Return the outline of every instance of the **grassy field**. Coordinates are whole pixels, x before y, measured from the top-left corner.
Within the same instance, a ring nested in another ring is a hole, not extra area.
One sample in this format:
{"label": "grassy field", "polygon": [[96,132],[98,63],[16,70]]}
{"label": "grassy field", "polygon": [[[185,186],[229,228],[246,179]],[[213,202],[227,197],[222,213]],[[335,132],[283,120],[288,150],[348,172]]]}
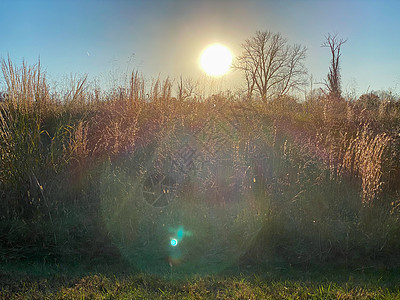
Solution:
{"label": "grassy field", "polygon": [[363,270],[335,269],[331,267],[307,269],[266,267],[258,268],[244,268],[243,272],[229,271],[224,275],[212,276],[193,276],[189,278],[164,278],[142,274],[134,274],[128,271],[121,272],[120,266],[117,272],[114,266],[101,265],[93,268],[91,272],[84,274],[82,267],[61,266],[25,265],[20,264],[11,266],[2,266],[0,273],[0,298],[5,299],[398,299],[400,295],[399,285],[400,275],[399,271],[372,268]]}
{"label": "grassy field", "polygon": [[310,93],[303,102],[288,96],[266,100],[248,99],[230,92],[201,97],[181,86],[174,98],[174,82],[157,80],[149,87],[136,71],[121,85],[105,92],[89,84],[86,78],[74,79],[65,91],[50,86],[39,66],[15,66],[9,61],[2,60],[2,67],[7,94],[0,106],[0,210],[1,297],[6,298],[141,298],[337,298],[396,298],[400,257],[400,107],[398,97],[386,92],[364,94],[358,99],[333,98],[322,94]]}

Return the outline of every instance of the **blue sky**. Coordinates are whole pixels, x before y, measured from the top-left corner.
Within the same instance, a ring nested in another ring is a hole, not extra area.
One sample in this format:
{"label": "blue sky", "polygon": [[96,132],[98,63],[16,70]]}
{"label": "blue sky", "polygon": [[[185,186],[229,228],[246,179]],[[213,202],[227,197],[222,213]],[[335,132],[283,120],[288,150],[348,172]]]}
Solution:
{"label": "blue sky", "polygon": [[[134,68],[139,70],[149,79],[158,75],[176,77],[180,76],[196,78],[204,76],[198,65],[198,60],[202,50],[209,44],[219,42],[231,48],[234,54],[240,53],[240,44],[257,30],[269,30],[281,33],[291,43],[300,43],[308,48],[306,65],[315,82],[322,81],[328,72],[330,54],[328,49],[320,47],[327,33],[336,33],[349,41],[342,47],[342,63],[341,67],[344,91],[360,94],[369,90],[391,90],[400,92],[400,9],[400,1],[343,1],[320,0],[278,1],[196,0],[162,0],[158,1],[118,0],[87,0],[45,1],[1,0],[0,5],[0,57],[9,57],[19,65],[24,58],[28,64],[36,63],[39,57],[50,78],[56,80],[71,74],[88,74],[89,78],[104,82]],[[239,75],[235,73],[224,76],[225,86],[234,89],[238,84]]]}

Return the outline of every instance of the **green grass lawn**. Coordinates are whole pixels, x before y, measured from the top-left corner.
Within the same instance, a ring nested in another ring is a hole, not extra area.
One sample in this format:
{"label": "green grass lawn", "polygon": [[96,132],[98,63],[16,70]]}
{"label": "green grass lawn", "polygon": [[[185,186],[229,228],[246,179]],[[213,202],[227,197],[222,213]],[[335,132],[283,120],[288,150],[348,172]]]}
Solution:
{"label": "green grass lawn", "polygon": [[305,268],[249,267],[227,271],[223,274],[203,277],[194,276],[190,278],[162,278],[121,269],[121,266],[91,266],[90,271],[84,266],[69,266],[20,263],[16,264],[7,263],[0,266],[0,299],[7,299],[400,299],[400,270],[393,270],[372,268],[368,269],[333,269],[332,267],[313,269]]}

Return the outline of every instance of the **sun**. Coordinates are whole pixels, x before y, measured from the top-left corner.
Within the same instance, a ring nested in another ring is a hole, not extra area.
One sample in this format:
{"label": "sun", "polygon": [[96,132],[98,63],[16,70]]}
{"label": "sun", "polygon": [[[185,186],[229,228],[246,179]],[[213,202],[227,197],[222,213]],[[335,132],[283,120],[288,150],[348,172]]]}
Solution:
{"label": "sun", "polygon": [[208,75],[213,76],[219,76],[223,75],[228,72],[231,66],[232,60],[232,54],[230,50],[226,47],[220,44],[212,44],[205,49],[202,54],[200,60],[200,66]]}

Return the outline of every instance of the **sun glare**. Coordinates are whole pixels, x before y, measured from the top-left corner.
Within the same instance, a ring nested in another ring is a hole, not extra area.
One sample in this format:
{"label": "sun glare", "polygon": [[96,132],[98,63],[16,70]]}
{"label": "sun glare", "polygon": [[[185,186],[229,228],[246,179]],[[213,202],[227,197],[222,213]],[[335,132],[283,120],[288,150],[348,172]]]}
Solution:
{"label": "sun glare", "polygon": [[201,67],[208,75],[213,76],[219,76],[223,75],[228,72],[231,66],[232,60],[232,55],[229,49],[223,45],[217,44],[212,44],[205,49],[202,54],[200,59],[200,63]]}

